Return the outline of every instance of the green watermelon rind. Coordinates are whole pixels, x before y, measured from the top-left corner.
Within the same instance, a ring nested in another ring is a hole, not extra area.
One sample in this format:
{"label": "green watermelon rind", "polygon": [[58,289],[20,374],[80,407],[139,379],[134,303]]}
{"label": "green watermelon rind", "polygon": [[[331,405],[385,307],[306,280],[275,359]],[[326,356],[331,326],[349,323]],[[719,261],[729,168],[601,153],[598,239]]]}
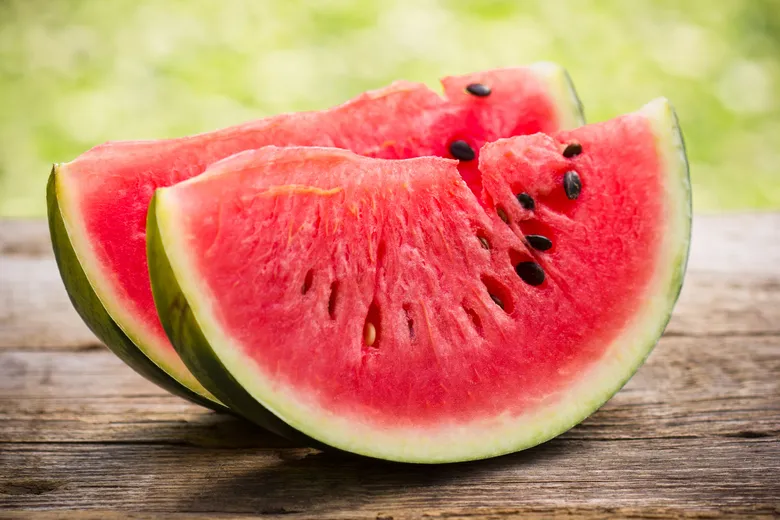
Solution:
{"label": "green watermelon rind", "polygon": [[[49,201],[49,219],[55,253],[68,261],[59,262],[61,276],[74,306],[79,302],[77,311],[87,325],[107,346],[136,371],[165,389],[216,410],[225,411],[225,406],[187,370],[186,366],[169,350],[145,344],[138,331],[142,329],[120,304],[107,297],[112,292],[100,290],[111,285],[105,272],[93,265],[95,256],[73,205],[74,198],[69,196],[67,183],[62,178],[68,174],[68,164],[56,165],[50,178],[47,194]],[[548,86],[557,111],[559,129],[569,129],[583,124],[582,108],[571,81],[564,69],[555,63],[541,62],[529,66]],[[56,220],[63,224],[54,228]],[[58,235],[53,235],[56,228]]]}
{"label": "green watermelon rind", "polygon": [[[158,231],[155,208],[156,194],[150,204],[147,223],[147,256],[150,268],[152,291],[164,330],[187,367],[206,389],[234,412],[279,435],[315,446],[322,445],[316,440],[291,427],[255,400],[235,379],[219,361],[199,327],[172,271]],[[564,129],[577,128],[585,123],[583,107],[568,72],[560,66],[551,62],[539,62],[528,66],[548,87],[556,109],[559,128]],[[206,359],[209,366],[202,365]]]}
{"label": "green watermelon rind", "polygon": [[573,82],[566,69],[553,62],[537,62],[527,67],[534,71],[537,77],[542,78],[546,83],[554,100],[558,119],[558,126],[560,130],[570,130],[586,124],[583,106],[574,86]]}
{"label": "green watermelon rind", "polygon": [[308,444],[316,441],[303,436],[266,409],[247,393],[224,367],[205,366],[204,362],[213,365],[220,363],[198,326],[189,304],[184,296],[173,272],[159,234],[155,210],[157,194],[151,199],[147,222],[147,255],[150,272],[154,274],[151,279],[152,291],[156,307],[161,318],[164,330],[187,367],[197,377],[201,384],[234,412],[245,417],[272,432],[292,440],[300,440]]}
{"label": "green watermelon rind", "polygon": [[[262,424],[272,414],[295,429],[323,444],[363,455],[402,462],[429,463],[457,462],[491,457],[527,449],[559,435],[582,421],[598,409],[623,386],[645,361],[665,329],[682,286],[689,251],[691,222],[691,193],[688,167],[682,135],[673,108],[664,98],[647,104],[641,111],[651,123],[666,175],[667,222],[650,296],[635,318],[608,347],[602,360],[565,391],[556,405],[540,409],[520,418],[498,417],[489,425],[474,423],[423,435],[418,431],[386,431],[323,413],[290,396],[281,389],[274,389],[256,373],[211,313],[209,299],[201,296],[197,278],[187,259],[187,251],[178,240],[183,234],[176,229],[175,219],[166,209],[166,189],[158,190],[150,209],[149,223],[156,227],[156,237],[149,247],[155,298],[186,301],[187,313],[161,313],[167,328],[179,331],[171,339],[195,376],[216,386],[227,401],[242,400],[236,411]],[[254,414],[258,404],[262,410],[260,417]]]}
{"label": "green watermelon rind", "polygon": [[71,302],[78,314],[93,333],[102,342],[118,357],[140,375],[173,394],[216,411],[228,411],[222,404],[193,391],[177,381],[139,350],[137,346],[125,333],[111,317],[92,287],[72,245],[63,217],[58,198],[56,181],[58,166],[54,165],[47,184],[47,210],[50,235],[57,266]]}

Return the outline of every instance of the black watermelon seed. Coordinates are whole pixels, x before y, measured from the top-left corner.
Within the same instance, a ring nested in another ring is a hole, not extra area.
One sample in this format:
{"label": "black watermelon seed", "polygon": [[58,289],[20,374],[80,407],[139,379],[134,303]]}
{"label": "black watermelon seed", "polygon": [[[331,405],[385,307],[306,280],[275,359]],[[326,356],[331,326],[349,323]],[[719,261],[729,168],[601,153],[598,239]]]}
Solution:
{"label": "black watermelon seed", "polygon": [[563,180],[564,188],[566,195],[568,199],[573,200],[577,199],[580,194],[582,185],[581,184],[581,180],[577,172],[573,171],[567,171],[564,176]]}
{"label": "black watermelon seed", "polygon": [[497,213],[499,217],[504,223],[509,224],[509,219],[506,213],[501,207],[497,208]]}
{"label": "black watermelon seed", "polygon": [[490,294],[490,296],[493,301],[497,305],[502,309],[504,309],[504,305],[500,298],[492,294]]}
{"label": "black watermelon seed", "polygon": [[539,251],[546,251],[552,248],[552,244],[551,240],[546,237],[542,235],[526,235],[525,238],[531,247]]}
{"label": "black watermelon seed", "polygon": [[577,142],[572,142],[567,145],[563,151],[563,156],[566,158],[571,158],[576,156],[582,153],[583,149],[581,144]]}
{"label": "black watermelon seed", "polygon": [[535,202],[533,198],[527,193],[523,192],[516,196],[518,201],[524,209],[531,210],[535,210]]}
{"label": "black watermelon seed", "polygon": [[541,285],[545,279],[545,273],[539,264],[531,261],[518,263],[515,268],[516,272],[524,282],[530,285],[535,286]]}
{"label": "black watermelon seed", "polygon": [[455,140],[450,144],[449,149],[452,156],[459,160],[464,161],[469,161],[474,160],[476,156],[475,152],[468,143],[462,140]]}
{"label": "black watermelon seed", "polygon": [[478,83],[473,83],[466,86],[466,91],[471,94],[480,97],[485,97],[491,95],[491,89],[486,85]]}
{"label": "black watermelon seed", "polygon": [[488,241],[485,237],[478,237],[479,240],[482,245],[483,248],[488,250],[490,249],[490,245]]}

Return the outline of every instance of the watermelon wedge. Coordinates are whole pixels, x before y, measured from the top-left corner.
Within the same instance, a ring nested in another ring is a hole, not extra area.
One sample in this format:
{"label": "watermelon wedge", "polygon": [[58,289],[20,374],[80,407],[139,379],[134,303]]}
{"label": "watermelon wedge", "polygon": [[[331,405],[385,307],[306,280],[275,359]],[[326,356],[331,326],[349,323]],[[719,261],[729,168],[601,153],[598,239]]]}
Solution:
{"label": "watermelon wedge", "polygon": [[82,318],[105,344],[140,373],[173,392],[210,407],[224,409],[223,405],[192,376],[168,341],[155,310],[147,272],[145,248],[145,226],[147,207],[155,188],[172,185],[202,173],[209,164],[238,152],[271,144],[279,145],[324,146],[350,149],[362,155],[392,159],[431,155],[462,158],[461,173],[475,192],[481,191],[481,180],[477,166],[477,154],[483,143],[503,137],[574,127],[582,123],[581,107],[565,72],[558,66],[544,63],[525,68],[502,69],[443,79],[445,98],[419,84],[399,81],[384,89],[364,94],[341,106],[321,112],[282,115],[187,138],[158,141],[112,142],[93,148],[70,163],[55,165],[48,188],[49,220],[60,272],[72,301]]}
{"label": "watermelon wedge", "polygon": [[378,458],[411,462],[449,462],[485,458],[532,447],[576,425],[608,400],[642,364],[663,332],[682,285],[690,239],[691,196],[684,144],[674,113],[662,98],[629,115],[549,136],[541,134],[499,140],[483,147],[478,165],[484,189],[479,199],[461,178],[456,161],[433,157],[385,161],[327,148],[266,148],[244,152],[212,165],[204,175],[156,192],[148,213],[148,251],[153,290],[163,324],[191,371],[236,411],[276,431],[293,430],[331,447]]}

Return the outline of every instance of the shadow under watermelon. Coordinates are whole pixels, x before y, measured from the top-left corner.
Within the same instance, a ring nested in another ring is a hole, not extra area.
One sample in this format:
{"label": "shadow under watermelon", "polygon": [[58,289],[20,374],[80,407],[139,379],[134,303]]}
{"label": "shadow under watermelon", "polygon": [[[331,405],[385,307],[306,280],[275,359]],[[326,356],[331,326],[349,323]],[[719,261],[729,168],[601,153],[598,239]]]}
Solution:
{"label": "shadow under watermelon", "polygon": [[[304,513],[311,515],[343,514],[357,512],[377,514],[396,509],[402,502],[405,508],[425,508],[441,502],[441,496],[457,497],[457,503],[450,504],[453,508],[489,506],[484,500],[491,494],[484,487],[494,472],[496,481],[504,481],[516,471],[519,481],[529,465],[547,465],[559,467],[586,447],[583,443],[559,438],[525,451],[487,460],[440,465],[404,464],[373,459],[345,453],[320,451],[308,448],[294,448],[273,450],[278,459],[273,465],[258,461],[257,467],[252,468],[251,460],[247,461],[248,469],[243,472],[231,472],[209,480],[208,488],[181,501],[176,510],[195,512],[218,511],[225,513],[281,514]],[[464,494],[471,481],[480,491]],[[514,500],[527,500],[531,497],[515,496]]]}

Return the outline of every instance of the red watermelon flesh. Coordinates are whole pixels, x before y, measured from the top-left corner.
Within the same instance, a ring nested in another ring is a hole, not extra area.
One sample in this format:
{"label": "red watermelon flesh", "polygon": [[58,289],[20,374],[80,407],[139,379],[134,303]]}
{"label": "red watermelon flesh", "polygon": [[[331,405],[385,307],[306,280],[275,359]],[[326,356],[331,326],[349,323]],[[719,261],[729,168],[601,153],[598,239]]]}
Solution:
{"label": "red watermelon flesh", "polygon": [[[145,251],[145,218],[150,198],[156,188],[171,185],[200,174],[209,164],[240,151],[270,145],[328,146],[349,149],[361,155],[391,159],[432,155],[451,157],[450,144],[463,139],[477,154],[483,143],[503,137],[573,127],[581,123],[580,108],[562,69],[548,63],[526,68],[502,69],[443,79],[445,98],[416,83],[397,82],[385,89],[366,93],[343,105],[327,111],[283,115],[191,137],[160,141],[114,142],[98,146],[69,163],[56,166],[54,176],[56,196],[73,250],[100,302],[123,331],[153,361],[180,382],[200,394],[211,397],[187,371],[169,343],[156,315],[148,278]],[[460,164],[461,175],[477,194],[482,190],[477,158]],[[465,91],[468,84],[484,84],[491,88],[490,96],[477,96]]]}
{"label": "red watermelon flesh", "polygon": [[[269,411],[308,436],[338,448],[389,459],[426,462],[480,458],[525,448],[562,432],[583,419],[619,389],[646,357],[664,328],[681,286],[690,232],[690,195],[684,149],[672,110],[662,99],[638,112],[568,132],[503,139],[483,147],[479,164],[485,190],[480,201],[462,180],[454,161],[430,157],[391,162],[360,157],[348,152],[313,148],[266,148],[240,154],[213,165],[204,176],[158,192],[149,214],[160,240],[151,243],[152,266],[163,256],[174,273],[175,285],[152,268],[155,293],[179,291],[191,309],[192,319],[162,307],[159,313],[170,330],[196,329],[208,345],[173,340],[182,352],[192,348],[196,376],[216,380],[224,370]],[[527,235],[544,235],[553,247],[535,249]],[[533,198],[533,210],[520,203],[519,193]]]}

